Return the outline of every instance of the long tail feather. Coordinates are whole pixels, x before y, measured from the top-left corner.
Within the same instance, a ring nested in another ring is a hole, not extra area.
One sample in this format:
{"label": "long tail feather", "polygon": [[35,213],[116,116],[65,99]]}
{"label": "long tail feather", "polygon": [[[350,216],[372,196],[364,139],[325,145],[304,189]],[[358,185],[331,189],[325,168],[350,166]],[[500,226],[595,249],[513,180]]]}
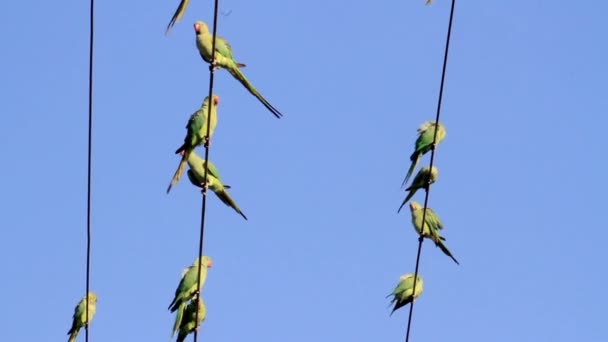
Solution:
{"label": "long tail feather", "polygon": [[175,320],[171,337],[173,337],[179,330],[183,317],[186,305],[185,303],[181,303],[178,308],[176,313],[176,317]]}
{"label": "long tail feather", "polygon": [[401,187],[405,187],[415,168],[417,165],[419,158],[419,154],[415,154],[417,153],[413,154],[412,155],[410,159],[411,159],[411,164],[409,169],[403,182],[402,183]]}
{"label": "long tail feather", "polygon": [[439,241],[435,244],[443,251],[444,254],[448,256],[458,265],[460,264],[441,240],[437,240]]}
{"label": "long tail feather", "polygon": [[231,73],[231,75],[235,78],[253,95],[277,118],[280,118],[284,115],[281,113],[274,107],[258,92],[246,78],[244,74],[236,67],[231,67],[226,69]]}
{"label": "long tail feather", "polygon": [[417,192],[418,188],[414,188],[412,189],[411,189],[406,197],[403,201],[401,205],[398,210],[398,214],[402,208],[414,195]]}
{"label": "long tail feather", "polygon": [[166,191],[167,195],[169,193],[172,187],[178,183],[185,169],[187,162],[187,153],[184,153],[176,171]]}
{"label": "long tail feather", "polygon": [[181,20],[189,3],[189,0],[181,0],[179,5],[169,23],[167,26],[165,34],[168,35],[169,32],[174,25]]}
{"label": "long tail feather", "polygon": [[216,193],[217,197],[226,205],[232,208],[238,213],[246,220],[248,220],[246,216],[241,210],[236,203],[226,191],[225,190]]}
{"label": "long tail feather", "polygon": [[69,339],[68,342],[75,342],[79,332],[79,329],[74,329],[76,330],[72,331]]}

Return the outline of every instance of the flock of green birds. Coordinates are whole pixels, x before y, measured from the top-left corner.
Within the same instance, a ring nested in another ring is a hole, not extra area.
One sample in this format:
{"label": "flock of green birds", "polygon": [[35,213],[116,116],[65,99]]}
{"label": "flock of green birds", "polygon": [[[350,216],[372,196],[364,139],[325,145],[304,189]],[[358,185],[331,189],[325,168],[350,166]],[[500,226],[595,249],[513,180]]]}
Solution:
{"label": "flock of green birds", "polygon": [[[425,208],[415,201],[409,203],[412,223],[418,236],[429,239],[457,264],[460,264],[444,243],[445,239],[440,232],[444,227],[438,215],[430,208]],[[426,121],[417,129],[418,135],[415,144],[415,148],[410,157],[411,165],[401,186],[405,186],[423,155],[433,150],[445,139],[446,133],[445,127],[440,123]],[[393,296],[391,303],[395,303],[391,313],[412,302],[421,295],[423,288],[423,281],[421,277],[412,273],[408,273],[401,276],[397,285],[389,297]],[[428,192],[431,184],[437,182],[439,172],[436,166],[422,167],[415,176],[410,186],[405,189],[408,193],[402,202],[398,210],[399,213],[403,207],[415,194],[418,190],[423,189]]]}
{"label": "flock of green birds", "polygon": [[[233,209],[247,221],[246,216],[226,190],[231,187],[222,183],[218,169],[210,160],[207,166],[205,160],[196,154],[195,148],[201,146],[208,148],[217,122],[217,107],[220,101],[219,95],[213,95],[205,98],[200,108],[191,115],[186,126],[187,132],[183,144],[174,152],[182,157],[167,190],[167,194],[179,181],[187,164],[189,168],[186,174],[193,185],[204,190],[211,189],[222,202]],[[197,330],[206,316],[206,309],[202,296],[202,289],[206,281],[207,271],[214,264],[209,256],[203,256],[194,261],[192,265],[183,270],[180,281],[168,309],[176,315],[171,336],[177,335],[177,342],[184,341],[187,335]],[[204,21],[198,21],[193,25],[196,36],[196,45],[201,57],[214,70],[221,68],[225,69],[268,109],[277,118],[284,116],[256,90],[239,69],[247,66],[234,60],[230,43],[220,36],[215,36],[215,51],[213,47],[213,37]],[[410,201],[412,223],[419,237],[428,238],[458,265],[459,263],[444,244],[445,238],[439,233],[444,227],[437,214],[430,208],[424,209],[418,202]],[[410,155],[411,165],[401,186],[405,186],[422,156],[436,148],[446,135],[446,130],[442,124],[429,121],[422,124],[419,128],[414,152]],[[394,305],[391,314],[398,309],[412,302],[421,295],[423,288],[423,278],[412,273],[408,273],[401,276],[397,285],[391,294]],[[72,325],[68,333],[70,342],[75,342],[81,328],[89,325],[96,311],[97,294],[90,292],[80,300],[74,311]],[[431,184],[438,180],[438,168],[434,167],[422,167],[414,178],[410,186],[405,189],[408,193],[398,210],[399,213],[403,207],[415,194],[420,188],[428,192]],[[190,0],[182,0],[167,27],[166,34],[182,18]],[[432,0],[426,0],[427,5]]]}

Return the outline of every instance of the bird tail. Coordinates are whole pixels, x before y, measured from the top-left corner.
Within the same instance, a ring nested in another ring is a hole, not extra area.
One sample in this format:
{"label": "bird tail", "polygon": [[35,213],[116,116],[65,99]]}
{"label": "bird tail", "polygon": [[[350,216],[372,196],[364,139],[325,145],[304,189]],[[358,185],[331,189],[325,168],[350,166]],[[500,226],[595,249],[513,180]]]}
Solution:
{"label": "bird tail", "polygon": [[436,243],[436,247],[437,246],[441,249],[444,254],[448,256],[458,265],[460,264],[445,245],[442,240],[439,240],[439,239],[434,243]]}
{"label": "bird tail", "polygon": [[398,210],[398,214],[399,213],[403,206],[411,199],[418,189],[417,188],[413,188],[412,190],[411,186],[409,189],[408,187],[409,192],[405,199],[403,201],[401,205]]}
{"label": "bird tail", "polygon": [[184,332],[180,330],[178,336],[176,340],[176,342],[181,342],[185,341],[186,338],[188,334],[188,332]]}
{"label": "bird tail", "polygon": [[[177,311],[174,324],[172,334],[172,338],[180,329],[180,327],[183,317],[184,312],[186,305],[185,303],[181,303],[177,309]],[[180,335],[181,335],[181,331],[180,330]]]}
{"label": "bird tail", "polygon": [[414,170],[417,165],[419,157],[419,154],[415,152],[410,156],[411,163],[410,168],[409,168],[405,178],[401,186],[404,187],[411,176]]}
{"label": "bird tail", "polygon": [[279,118],[283,116],[280,112],[267,101],[252,85],[247,79],[243,73],[239,69],[239,64],[234,63],[235,67],[230,67],[226,69],[231,73],[231,75],[236,79],[254,96],[276,117]]}
{"label": "bird tail", "polygon": [[401,302],[399,301],[396,302],[394,307],[389,316],[392,316],[393,313],[400,308],[410,303],[412,300],[413,299],[409,298],[404,301]]}
{"label": "bird tail", "polygon": [[186,150],[186,149],[183,144],[176,152],[177,155],[183,151],[186,151],[183,154],[177,169],[166,191],[167,195],[169,193],[172,187],[178,183],[185,169],[185,167],[187,163],[188,156],[191,151]]}
{"label": "bird tail", "polygon": [[246,216],[241,210],[236,203],[224,188],[223,190],[216,192],[217,197],[226,205],[232,208],[238,213],[246,220],[248,220]]}
{"label": "bird tail", "polygon": [[67,333],[71,335],[70,336],[68,342],[75,342],[79,332],[79,329],[72,329],[74,330],[69,330],[71,331]]}
{"label": "bird tail", "polygon": [[179,5],[169,23],[166,29],[165,35],[168,35],[169,32],[174,25],[181,20],[189,3],[189,0],[181,0]]}

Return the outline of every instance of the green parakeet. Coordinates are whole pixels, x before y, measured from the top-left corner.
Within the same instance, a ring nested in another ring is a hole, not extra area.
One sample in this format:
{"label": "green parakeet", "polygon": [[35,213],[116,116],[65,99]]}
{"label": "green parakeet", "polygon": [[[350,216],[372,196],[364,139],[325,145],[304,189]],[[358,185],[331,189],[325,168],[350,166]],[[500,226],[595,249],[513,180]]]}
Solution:
{"label": "green parakeet", "polygon": [[433,184],[437,180],[438,176],[438,170],[434,165],[431,170],[429,167],[424,167],[419,170],[414,179],[409,187],[404,190],[409,191],[409,192],[399,208],[398,211],[399,213],[402,208],[414,195],[419,189],[426,189],[428,185]]}
{"label": "green parakeet", "polygon": [[440,235],[439,230],[443,229],[443,225],[439,218],[432,209],[428,208],[426,210],[424,229],[422,222],[422,218],[424,211],[421,205],[417,202],[411,200],[410,205],[413,226],[418,234],[430,239],[448,256],[457,264],[459,263],[444,244],[445,238]]}
{"label": "green parakeet", "polygon": [[[75,308],[73,316],[73,322],[71,327],[67,334],[70,335],[68,342],[72,342],[76,341],[79,331],[82,327],[87,326],[92,320],[96,311],[96,307],[97,297],[95,293],[89,292],[87,296],[84,296]],[[89,319],[87,319],[86,310],[86,301],[88,301],[88,313]]]}
{"label": "green parakeet", "polygon": [[[215,57],[216,61],[215,67],[220,67],[225,69],[236,79],[254,96],[274,115],[279,118],[283,115],[264,98],[253,86],[238,68],[246,66],[244,64],[236,62],[232,55],[232,48],[226,40],[216,35]],[[194,25],[196,36],[196,44],[200,54],[204,61],[208,63],[212,63],[212,42],[213,36],[210,32],[206,24],[202,21],[197,21]]]}
{"label": "green parakeet", "polygon": [[[209,160],[209,165],[207,177],[207,182],[208,186],[224,204],[232,208],[246,220],[248,219],[231,197],[226,190],[229,186],[223,184],[220,177],[219,172],[213,163]],[[202,187],[204,179],[205,160],[197,155],[194,151],[189,156],[187,161],[190,168],[187,172],[188,177],[192,184],[198,187]]]}
{"label": "green parakeet", "polygon": [[184,312],[183,318],[179,326],[179,331],[178,336],[176,342],[183,342],[189,333],[191,333],[205,320],[206,316],[206,307],[201,296],[199,302],[198,318],[195,310],[196,302],[196,296],[188,305],[185,309]]}
{"label": "green parakeet", "polygon": [[[192,114],[186,126],[187,132],[184,142],[174,153],[182,155],[179,165],[167,189],[168,194],[173,186],[178,183],[185,168],[188,157],[195,147],[204,144],[206,140],[209,105],[209,99],[207,96],[203,102],[201,108]],[[219,103],[219,96],[213,95],[213,99],[211,107],[211,118],[209,130],[209,136],[207,140],[209,142],[217,123],[217,106]]]}
{"label": "green parakeet", "polygon": [[[202,288],[205,282],[207,274],[207,269],[212,267],[213,263],[211,258],[207,256],[203,256],[201,259],[197,258],[192,265],[182,271],[182,276],[179,284],[175,291],[175,296],[169,307],[170,312],[174,312],[177,310],[175,323],[173,331],[175,333],[179,328],[187,302],[193,298]],[[200,273],[200,288],[197,292],[197,278],[199,270],[199,267],[202,267]]]}
{"label": "green parakeet", "polygon": [[420,296],[423,290],[423,281],[419,274],[416,278],[416,288],[414,292],[414,273],[403,274],[399,279],[399,282],[391,294],[386,297],[394,296],[390,304],[395,303],[393,310],[391,311],[391,315],[397,310],[402,307],[410,303]]}
{"label": "green parakeet", "polygon": [[[415,143],[415,151],[410,155],[411,165],[402,184],[404,187],[419,161],[420,157],[428,152],[432,149],[435,132],[435,123],[431,121],[426,121],[417,130],[418,135],[419,135]],[[446,131],[443,125],[439,123],[437,132],[436,147],[446,137]]]}
{"label": "green parakeet", "polygon": [[189,3],[189,0],[180,0],[180,3],[169,23],[166,30],[166,34],[168,34],[170,30],[176,23],[180,21],[184,14]]}

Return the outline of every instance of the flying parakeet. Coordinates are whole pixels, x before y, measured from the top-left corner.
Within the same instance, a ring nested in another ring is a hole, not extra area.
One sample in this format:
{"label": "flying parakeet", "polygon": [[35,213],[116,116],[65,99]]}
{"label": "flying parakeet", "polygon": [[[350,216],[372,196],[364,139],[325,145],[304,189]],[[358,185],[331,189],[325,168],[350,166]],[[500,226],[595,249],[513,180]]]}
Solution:
{"label": "flying parakeet", "polygon": [[209,143],[217,122],[217,106],[219,103],[219,96],[213,95],[213,99],[211,109],[211,118],[209,130],[209,136],[206,140],[209,105],[209,99],[207,96],[203,102],[201,108],[192,114],[186,126],[187,130],[187,134],[182,145],[174,153],[182,155],[179,165],[167,189],[168,194],[173,186],[178,183],[185,168],[189,154],[194,150],[194,148],[205,143],[205,142]]}
{"label": "flying parakeet", "polygon": [[183,342],[189,333],[191,333],[205,320],[206,316],[206,307],[201,296],[199,302],[198,318],[195,310],[196,302],[196,296],[192,300],[187,306],[184,311],[183,318],[180,323],[178,336],[176,342]]}
{"label": "flying parakeet", "polygon": [[166,29],[166,34],[168,34],[170,30],[176,23],[180,21],[184,14],[189,3],[189,0],[180,0],[180,3],[169,23]]}
{"label": "flying parakeet", "polygon": [[[421,156],[427,153],[432,149],[435,132],[435,122],[427,121],[420,126],[417,131],[418,135],[419,135],[415,143],[415,151],[410,155],[411,165],[402,184],[404,187],[413,172]],[[446,137],[446,131],[443,125],[439,123],[437,132],[436,147]]]}
{"label": "flying parakeet", "polygon": [[438,176],[438,170],[434,165],[431,170],[429,167],[424,167],[419,170],[414,179],[409,187],[404,190],[409,191],[408,195],[406,196],[398,210],[398,214],[402,208],[414,195],[419,189],[426,189],[428,185],[433,184],[437,180]]}
{"label": "flying parakeet", "polygon": [[444,244],[445,238],[440,235],[439,230],[443,229],[443,225],[439,218],[432,209],[428,208],[426,210],[424,229],[423,230],[422,218],[424,211],[418,202],[412,201],[410,205],[412,220],[414,227],[418,234],[430,239],[448,256],[457,264],[459,263]]}
{"label": "flying parakeet", "polygon": [[[81,328],[88,325],[92,320],[96,311],[96,307],[97,297],[95,293],[89,291],[88,295],[83,297],[76,307],[73,316],[73,322],[71,327],[67,334],[70,335],[68,342],[72,342],[76,341],[77,336]],[[87,319],[86,310],[86,302],[84,301],[88,301],[88,313],[89,319]]]}
{"label": "flying parakeet", "polygon": [[[223,184],[220,177],[219,172],[213,163],[209,160],[209,166],[207,176],[207,182],[208,186],[224,204],[232,208],[246,220],[248,219],[225,189],[229,188],[229,186]],[[187,172],[188,177],[192,184],[198,187],[202,187],[204,179],[205,160],[197,155],[195,152],[191,152],[187,160],[188,164],[190,168]]]}
{"label": "flying parakeet", "polygon": [[[176,318],[173,331],[175,333],[179,328],[187,302],[193,298],[202,288],[205,282],[207,274],[207,269],[212,267],[213,263],[210,257],[204,256],[199,260],[198,256],[193,264],[184,270],[179,284],[175,291],[175,296],[168,309],[172,312],[178,311],[176,314]],[[199,267],[202,267],[200,273],[200,288],[197,292],[197,278],[199,270]]]}
{"label": "flying parakeet", "polygon": [[397,310],[402,307],[410,303],[420,296],[423,290],[423,281],[419,274],[416,278],[416,289],[414,292],[414,273],[403,274],[399,279],[399,282],[391,294],[386,297],[394,296],[390,304],[395,303],[393,310],[391,311],[391,315]]}
{"label": "flying parakeet", "polygon": [[[238,68],[245,67],[245,64],[236,62],[232,55],[232,48],[226,40],[216,35],[215,58],[215,67],[224,68],[236,79],[254,96],[274,115],[279,118],[283,115],[264,98],[253,86]],[[208,63],[212,63],[212,42],[213,36],[210,32],[206,24],[202,21],[197,21],[194,25],[196,36],[196,44],[200,54],[204,61]]]}

